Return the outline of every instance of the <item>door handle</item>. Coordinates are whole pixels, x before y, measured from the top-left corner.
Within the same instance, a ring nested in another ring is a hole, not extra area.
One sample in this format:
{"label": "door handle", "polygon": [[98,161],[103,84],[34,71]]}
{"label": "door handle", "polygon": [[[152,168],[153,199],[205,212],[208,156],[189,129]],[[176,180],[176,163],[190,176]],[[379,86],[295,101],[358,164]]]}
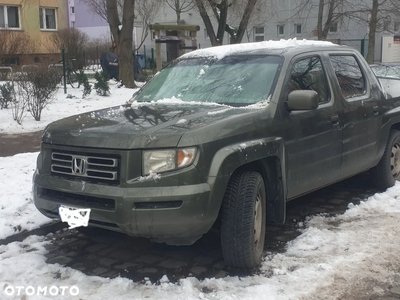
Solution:
{"label": "door handle", "polygon": [[373,109],[373,114],[375,115],[379,115],[379,106],[374,106]]}
{"label": "door handle", "polygon": [[339,125],[339,117],[336,113],[335,115],[332,115],[331,118],[331,122],[335,125]]}

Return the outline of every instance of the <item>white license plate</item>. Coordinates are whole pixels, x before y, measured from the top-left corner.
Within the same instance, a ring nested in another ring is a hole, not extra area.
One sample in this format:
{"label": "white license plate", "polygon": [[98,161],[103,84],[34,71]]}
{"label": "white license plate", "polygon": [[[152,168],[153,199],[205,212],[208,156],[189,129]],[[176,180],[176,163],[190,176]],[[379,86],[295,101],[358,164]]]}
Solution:
{"label": "white license plate", "polygon": [[67,222],[69,226],[69,230],[74,228],[83,226],[87,227],[89,222],[90,214],[91,209],[83,209],[65,206],[60,204],[59,209],[59,213],[62,222]]}

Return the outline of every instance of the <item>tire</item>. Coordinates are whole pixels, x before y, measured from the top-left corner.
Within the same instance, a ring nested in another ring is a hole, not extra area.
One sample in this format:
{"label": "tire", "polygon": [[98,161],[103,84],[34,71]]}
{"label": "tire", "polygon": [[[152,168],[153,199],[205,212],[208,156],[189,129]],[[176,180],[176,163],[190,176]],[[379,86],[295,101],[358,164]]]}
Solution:
{"label": "tire", "polygon": [[387,144],[382,157],[380,161],[377,166],[373,168],[372,173],[372,177],[374,184],[377,188],[381,190],[385,190],[390,187],[394,185],[396,181],[400,179],[400,131],[394,130],[390,130],[389,136]]}
{"label": "tire", "polygon": [[239,268],[248,269],[258,266],[261,262],[265,239],[266,221],[266,191],[264,181],[262,177],[259,173],[250,171],[243,172],[234,174],[230,180],[225,194],[222,207],[221,230],[221,239],[222,253],[225,261],[228,265]]}

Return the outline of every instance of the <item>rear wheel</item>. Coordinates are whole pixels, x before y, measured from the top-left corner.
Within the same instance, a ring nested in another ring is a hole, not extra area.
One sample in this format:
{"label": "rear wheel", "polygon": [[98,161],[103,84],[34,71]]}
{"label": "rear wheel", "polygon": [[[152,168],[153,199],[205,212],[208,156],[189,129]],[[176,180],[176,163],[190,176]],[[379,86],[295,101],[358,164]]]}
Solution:
{"label": "rear wheel", "polygon": [[223,257],[228,264],[234,267],[243,268],[253,268],[260,264],[264,247],[266,223],[266,191],[264,181],[262,177],[259,173],[250,171],[243,172],[234,174],[230,180],[225,194],[222,208],[221,231],[221,241]]}
{"label": "rear wheel", "polygon": [[380,189],[384,190],[394,185],[396,181],[400,179],[400,131],[396,130],[390,130],[389,136],[387,144],[383,156],[378,164],[372,171],[373,178],[375,186]]}

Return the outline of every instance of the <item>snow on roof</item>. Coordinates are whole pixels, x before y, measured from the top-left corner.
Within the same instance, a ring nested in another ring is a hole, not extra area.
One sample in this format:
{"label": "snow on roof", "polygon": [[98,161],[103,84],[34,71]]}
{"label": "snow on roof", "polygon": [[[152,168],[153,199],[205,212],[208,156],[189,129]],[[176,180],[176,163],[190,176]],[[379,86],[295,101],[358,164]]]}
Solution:
{"label": "snow on roof", "polygon": [[323,46],[327,47],[338,46],[330,42],[314,40],[298,40],[295,38],[293,39],[283,40],[277,41],[268,41],[252,43],[244,43],[231,45],[227,45],[207,48],[197,50],[186,54],[181,57],[183,58],[204,57],[211,56],[220,59],[230,54],[251,51],[266,49],[276,49],[295,48],[307,46],[313,47],[314,46]]}

